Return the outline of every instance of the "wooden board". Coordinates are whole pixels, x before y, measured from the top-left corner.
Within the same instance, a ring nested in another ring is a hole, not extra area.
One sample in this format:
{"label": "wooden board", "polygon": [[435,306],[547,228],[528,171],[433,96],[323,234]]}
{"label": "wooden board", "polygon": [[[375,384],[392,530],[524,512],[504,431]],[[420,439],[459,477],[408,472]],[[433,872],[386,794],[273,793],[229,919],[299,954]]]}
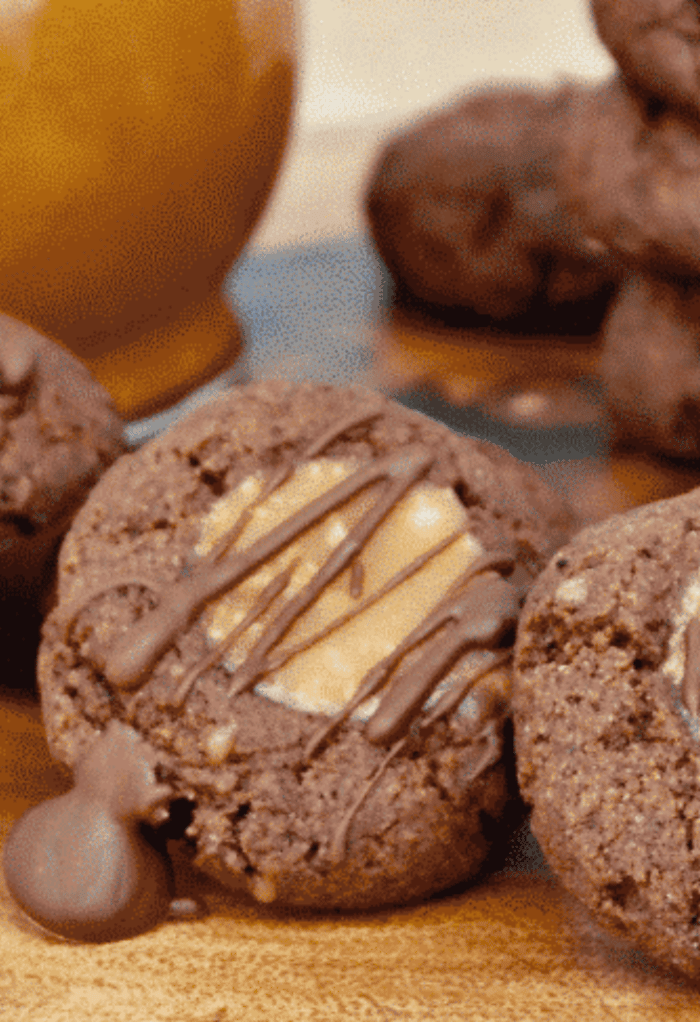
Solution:
{"label": "wooden board", "polygon": [[[330,1022],[337,1020],[476,1022],[532,1022],[551,1019],[560,1022],[639,1022],[695,1022],[700,1014],[700,994],[661,973],[624,944],[603,934],[537,861],[512,852],[507,867],[479,885],[412,908],[354,916],[293,918],[239,899],[208,882],[180,870],[181,889],[205,903],[210,915],[194,921],[166,921],[155,931],[115,944],[93,946],[64,943],[35,932],[15,910],[3,885],[0,889],[0,1016],[19,1022]],[[51,763],[44,741],[38,707],[31,698],[6,695],[0,704],[0,826],[4,835],[12,819],[30,805],[66,789],[66,775]]]}

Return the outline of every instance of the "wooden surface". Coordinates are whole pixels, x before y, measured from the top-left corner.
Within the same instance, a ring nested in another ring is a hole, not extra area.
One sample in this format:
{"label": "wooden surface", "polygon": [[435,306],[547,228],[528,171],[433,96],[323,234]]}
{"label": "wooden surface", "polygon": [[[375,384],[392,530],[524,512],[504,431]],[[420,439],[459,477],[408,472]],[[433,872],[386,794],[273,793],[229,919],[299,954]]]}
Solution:
{"label": "wooden surface", "polygon": [[[666,976],[624,944],[601,933],[549,873],[525,835],[520,835],[502,868],[477,885],[411,908],[357,916],[287,916],[232,896],[181,866],[177,869],[180,894],[196,896],[208,912],[203,918],[165,922],[155,931],[124,942],[102,946],[71,945],[42,935],[23,920],[0,885],[0,1018],[24,1022],[285,1022],[363,1020],[534,1022],[540,1020],[603,1022],[678,1022],[700,1018],[700,992]],[[501,421],[521,443],[537,436],[534,412],[555,438],[563,430],[595,441],[584,457],[553,458],[543,469],[572,496],[583,522],[700,484],[700,471],[630,454],[611,454],[604,439],[595,440],[600,410],[587,387],[571,390],[571,381],[595,379],[596,344],[588,341],[492,339],[379,316],[369,318],[354,343],[375,353],[365,376],[411,403],[426,395],[449,417],[478,408],[482,423]],[[0,826],[3,832],[26,807],[66,789],[66,775],[50,761],[43,738],[38,705],[29,691],[0,690]]]}
{"label": "wooden surface", "polygon": [[[620,942],[603,935],[537,861],[511,854],[510,865],[478,885],[413,908],[357,916],[291,918],[234,898],[212,884],[182,872],[181,888],[206,904],[209,914],[201,920],[165,922],[155,931],[115,944],[92,946],[63,943],[35,932],[14,909],[3,886],[0,890],[0,1014],[17,1022],[276,1022],[370,1020],[534,1022],[538,1020],[689,1022],[700,1015],[700,994],[664,976]],[[65,777],[48,759],[35,702],[6,696],[0,706],[0,723],[4,736],[0,765],[0,825],[4,834],[11,820],[31,804],[65,789]]]}

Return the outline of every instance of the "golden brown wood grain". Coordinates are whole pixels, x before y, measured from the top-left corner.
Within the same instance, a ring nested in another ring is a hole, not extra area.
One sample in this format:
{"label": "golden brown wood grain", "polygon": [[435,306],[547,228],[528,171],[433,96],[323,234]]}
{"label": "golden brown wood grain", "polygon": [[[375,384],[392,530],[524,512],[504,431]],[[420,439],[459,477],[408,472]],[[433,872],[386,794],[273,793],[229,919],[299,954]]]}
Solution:
{"label": "golden brown wood grain", "polygon": [[[368,1022],[540,1022],[696,1022],[700,1017],[700,992],[665,975],[623,943],[602,933],[557,882],[526,860],[493,875],[480,884],[411,908],[354,916],[289,916],[237,897],[179,867],[181,892],[196,896],[208,909],[205,918],[163,923],[157,930],[127,941],[100,946],[74,945],[43,936],[23,920],[0,885],[0,1022],[214,1022],[334,1022],[341,1019]],[[383,377],[402,385],[429,371],[457,400],[512,376],[519,366],[532,394],[583,368],[594,366],[595,351],[585,345],[541,349],[536,365],[524,349],[486,349],[478,338],[393,326],[380,338],[379,355]],[[66,788],[67,775],[51,762],[44,742],[38,705],[31,696],[0,692],[0,837],[25,808]],[[579,477],[577,498],[585,520],[687,489],[700,481],[700,473],[629,453],[591,467]]]}
{"label": "golden brown wood grain", "polygon": [[[94,946],[64,943],[34,931],[16,912],[3,887],[0,891],[0,1007],[7,1018],[22,1022],[197,1022],[337,1020],[496,1020],[500,1022],[605,1020],[682,1022],[700,1017],[700,994],[681,983],[665,977],[618,942],[602,934],[558,884],[544,876],[499,873],[480,885],[412,908],[355,916],[293,918],[233,897],[208,882],[185,877],[185,888],[205,902],[210,914],[199,921],[168,921],[154,931],[120,943]],[[1,705],[0,799],[2,831],[27,806],[65,789],[65,775],[50,762],[43,738],[38,707],[32,699],[5,696]]]}

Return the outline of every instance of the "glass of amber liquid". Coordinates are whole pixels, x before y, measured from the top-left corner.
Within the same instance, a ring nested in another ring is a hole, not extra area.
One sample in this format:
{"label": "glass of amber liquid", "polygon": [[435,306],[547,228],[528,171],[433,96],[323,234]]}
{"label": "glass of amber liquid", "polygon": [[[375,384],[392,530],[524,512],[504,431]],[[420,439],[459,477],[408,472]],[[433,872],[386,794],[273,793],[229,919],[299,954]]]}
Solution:
{"label": "glass of amber liquid", "polygon": [[39,328],[78,355],[109,390],[122,414],[131,419],[159,410],[233,363],[240,347],[239,328],[220,294],[222,280],[243,246],[263,208],[280,163],[289,126],[294,90],[295,26],[291,0],[0,0],[0,309]]}

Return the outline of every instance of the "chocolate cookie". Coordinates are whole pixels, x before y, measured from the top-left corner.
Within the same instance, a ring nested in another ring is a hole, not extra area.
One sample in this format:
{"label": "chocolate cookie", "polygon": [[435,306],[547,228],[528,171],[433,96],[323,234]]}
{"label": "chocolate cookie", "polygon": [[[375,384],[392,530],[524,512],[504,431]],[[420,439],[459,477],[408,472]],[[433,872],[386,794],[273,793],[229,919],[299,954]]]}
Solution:
{"label": "chocolate cookie", "polygon": [[697,459],[700,453],[700,282],[662,280],[658,277],[630,272],[610,310],[603,327],[604,346],[599,363],[608,405],[618,438],[677,457]]}
{"label": "chocolate cookie", "polygon": [[508,770],[507,715],[510,647],[522,595],[570,523],[566,510],[526,467],[490,444],[456,436],[444,427],[366,390],[266,382],[234,389],[114,466],[92,493],[61,549],[58,605],[46,621],[38,670],[48,742],[53,753],[70,767],[81,762],[115,720],[135,731],[150,749],[155,779],[169,788],[197,866],[235,888],[245,884],[261,902],[329,908],[364,908],[419,898],[476,874],[503,817],[516,805]]}
{"label": "chocolate cookie", "polygon": [[700,123],[686,119],[677,109],[661,107],[633,91],[619,76],[597,88],[579,93],[562,141],[560,186],[567,202],[574,206],[587,234],[615,251],[626,264],[670,279],[700,275]]}
{"label": "chocolate cookie", "polygon": [[575,213],[563,202],[558,183],[558,166],[567,123],[578,103],[579,88],[569,86],[553,91],[517,88],[488,89],[427,118],[392,141],[381,155],[369,182],[366,200],[371,229],[380,253],[397,281],[400,299],[426,303],[445,318],[450,308],[500,320],[522,320],[523,328],[592,333],[599,324],[617,278],[618,268],[603,246],[587,238]]}
{"label": "chocolate cookie", "polygon": [[77,359],[26,325],[0,313],[0,579],[0,665],[4,687],[33,688],[41,615],[49,603],[58,544],[75,512],[104,469],[125,449],[122,439],[122,425],[107,394]]}
{"label": "chocolate cookie", "polygon": [[696,0],[592,0],[592,9],[600,39],[610,51],[629,82],[643,94],[683,110],[694,118],[700,115],[700,12]]}
{"label": "chocolate cookie", "polygon": [[21,591],[40,578],[45,560],[103,470],[123,452],[122,426],[108,395],[76,358],[26,325],[0,313],[0,571],[5,581]]}
{"label": "chocolate cookie", "polygon": [[603,924],[619,929],[663,963],[696,979],[700,978],[700,560],[700,488],[684,496],[646,506],[583,531],[557,554],[530,591],[519,625],[515,656],[514,716],[518,774],[524,798],[533,806],[531,826],[552,868]]}
{"label": "chocolate cookie", "polygon": [[620,78],[592,91],[580,102],[578,116],[572,119],[561,165],[561,186],[594,240],[612,250],[626,266],[625,281],[610,306],[601,330],[603,353],[600,365],[607,400],[618,436],[675,456],[696,457],[700,454],[700,270],[700,127],[672,109],[659,110],[629,89]]}

